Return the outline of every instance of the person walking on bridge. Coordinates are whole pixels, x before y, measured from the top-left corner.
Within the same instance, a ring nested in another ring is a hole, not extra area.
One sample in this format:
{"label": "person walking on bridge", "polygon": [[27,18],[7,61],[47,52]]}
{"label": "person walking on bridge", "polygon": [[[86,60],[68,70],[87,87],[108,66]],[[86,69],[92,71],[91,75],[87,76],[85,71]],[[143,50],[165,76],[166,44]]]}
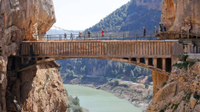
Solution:
{"label": "person walking on bridge", "polygon": [[79,38],[81,38],[81,32],[79,30]]}
{"label": "person walking on bridge", "polygon": [[73,40],[73,34],[71,32],[70,37],[70,39]]}
{"label": "person walking on bridge", "polygon": [[189,33],[191,33],[192,27],[192,26],[193,25],[189,24]]}
{"label": "person walking on bridge", "polygon": [[147,28],[143,27],[143,35],[145,38],[146,34],[146,29]]}
{"label": "person walking on bridge", "polygon": [[101,33],[102,33],[102,37],[104,37],[104,32],[103,27]]}
{"label": "person walking on bridge", "polygon": [[156,35],[158,32],[157,27],[155,25],[154,34]]}
{"label": "person walking on bridge", "polygon": [[90,38],[90,34],[91,34],[90,30],[88,30],[88,38]]}
{"label": "person walking on bridge", "polygon": [[64,35],[65,40],[67,36],[65,32]]}
{"label": "person walking on bridge", "polygon": [[164,25],[164,32],[166,32],[167,28],[166,22]]}
{"label": "person walking on bridge", "polygon": [[163,32],[163,24],[161,23],[159,24],[160,30],[160,32]]}

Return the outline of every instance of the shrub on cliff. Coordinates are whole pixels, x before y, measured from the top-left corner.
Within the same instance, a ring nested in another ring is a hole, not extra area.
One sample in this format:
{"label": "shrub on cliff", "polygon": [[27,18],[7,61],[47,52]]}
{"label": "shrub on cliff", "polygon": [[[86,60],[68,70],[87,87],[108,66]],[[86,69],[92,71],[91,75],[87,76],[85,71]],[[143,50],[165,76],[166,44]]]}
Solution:
{"label": "shrub on cliff", "polygon": [[83,112],[83,109],[80,107],[76,106],[72,109],[75,111],[72,112]]}
{"label": "shrub on cliff", "polygon": [[179,58],[180,61],[186,61],[188,57],[188,55],[184,53],[185,54],[180,55]]}
{"label": "shrub on cliff", "polygon": [[72,101],[74,105],[80,106],[79,100],[77,96],[72,100]]}
{"label": "shrub on cliff", "polygon": [[191,60],[193,61],[187,61],[188,55],[184,53],[185,54],[183,54],[179,56],[179,60],[182,61],[182,62],[174,64],[173,66],[175,66],[179,68],[180,69],[184,68],[185,69],[187,70],[189,66],[190,67],[193,66],[195,63],[199,61],[200,60],[196,61]]}
{"label": "shrub on cliff", "polygon": [[109,85],[112,86],[118,86],[119,85],[119,81],[117,80],[109,82]]}
{"label": "shrub on cliff", "polygon": [[172,66],[174,66],[179,67],[177,68],[181,69],[183,68],[188,69],[188,67],[190,67],[194,65],[197,61],[185,61],[181,63],[177,63]]}
{"label": "shrub on cliff", "polygon": [[66,72],[64,76],[66,78],[72,79],[73,78],[75,74],[73,70],[66,70]]}

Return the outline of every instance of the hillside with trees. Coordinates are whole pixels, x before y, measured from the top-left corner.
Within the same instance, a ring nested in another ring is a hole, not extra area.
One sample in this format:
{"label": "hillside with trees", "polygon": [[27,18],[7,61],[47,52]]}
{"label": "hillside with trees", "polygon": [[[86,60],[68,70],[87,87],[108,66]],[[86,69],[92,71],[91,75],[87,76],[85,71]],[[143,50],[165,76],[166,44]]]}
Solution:
{"label": "hillside with trees", "polygon": [[135,82],[140,79],[145,79],[143,78],[148,77],[148,82],[152,82],[152,78],[151,71],[147,69],[137,66],[126,63],[119,62],[113,61],[104,60],[98,59],[67,59],[65,60],[58,60],[57,62],[62,66],[60,70],[60,72],[63,78],[73,78],[75,74],[76,75],[90,75],[107,77],[128,80]]}
{"label": "hillside with trees", "polygon": [[[155,26],[157,26],[160,21],[161,9],[162,4],[162,0],[131,0],[131,1],[124,5],[119,8],[106,17],[100,20],[101,21],[88,29],[92,32],[96,32],[101,31],[102,27],[106,32],[117,32],[130,31],[134,31],[140,32],[144,26],[147,30],[147,32],[153,31]],[[87,28],[86,31],[88,30]]]}

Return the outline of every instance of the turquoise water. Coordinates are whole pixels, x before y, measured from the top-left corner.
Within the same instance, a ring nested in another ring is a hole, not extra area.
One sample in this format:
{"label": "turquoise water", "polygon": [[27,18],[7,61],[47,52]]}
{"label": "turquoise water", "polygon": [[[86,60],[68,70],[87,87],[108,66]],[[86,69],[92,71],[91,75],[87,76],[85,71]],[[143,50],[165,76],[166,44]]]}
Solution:
{"label": "turquoise water", "polygon": [[82,86],[72,85],[64,85],[68,92],[68,94],[74,96],[72,97],[78,96],[78,97],[80,100],[80,105],[85,108],[89,110],[91,112],[142,112],[142,110],[141,109],[134,106],[127,101],[122,99],[120,99],[112,94],[101,90],[97,90],[92,88]]}

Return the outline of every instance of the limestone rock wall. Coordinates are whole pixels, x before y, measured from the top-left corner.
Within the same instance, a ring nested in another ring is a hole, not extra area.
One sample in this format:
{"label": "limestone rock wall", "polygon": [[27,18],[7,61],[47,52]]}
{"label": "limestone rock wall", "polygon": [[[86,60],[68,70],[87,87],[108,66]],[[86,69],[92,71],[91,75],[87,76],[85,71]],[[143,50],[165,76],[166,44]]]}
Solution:
{"label": "limestone rock wall", "polygon": [[152,104],[151,104],[147,110],[147,112],[158,112],[162,111],[169,112],[200,112],[200,62],[197,62],[197,63],[187,70],[185,69],[178,69],[177,67],[173,67],[173,69],[168,81],[166,85],[159,89],[159,91],[154,95]]}
{"label": "limestone rock wall", "polygon": [[66,92],[64,88],[60,74],[57,68],[58,66],[59,65],[55,62],[48,62],[34,66],[32,66],[32,68],[27,69],[24,71],[17,73],[12,69],[17,65],[13,65],[13,63],[17,63],[18,62],[18,58],[14,57],[9,57],[8,61],[7,74],[7,83],[8,81],[6,92],[6,107],[8,112],[15,112],[17,111],[16,104],[14,104],[13,100],[16,99],[17,103],[24,111],[33,112],[65,112],[67,108],[66,96]]}
{"label": "limestone rock wall", "polygon": [[61,78],[60,74],[53,62],[51,62],[47,63],[41,64],[22,72],[19,74],[20,86],[18,91],[20,92],[20,95],[16,95],[19,97],[21,104],[24,111],[33,112],[65,112],[67,108],[66,98],[66,94]]}
{"label": "limestone rock wall", "polygon": [[[13,111],[13,112],[17,111],[16,107],[13,103],[13,99],[16,99],[18,103],[25,110],[39,112],[50,112],[57,111],[61,112],[66,110],[66,105],[65,101],[66,97],[63,91],[62,82],[59,76],[60,75],[55,67],[50,63],[49,64],[39,65],[20,74],[16,73],[16,69],[20,67],[20,59],[16,59],[13,57],[19,53],[20,44],[24,39],[31,40],[36,40],[38,35],[43,36],[52,26],[56,21],[55,17],[53,4],[52,0],[0,0],[0,112]],[[53,76],[48,85],[49,86],[45,86],[45,89],[42,88],[45,76],[47,77],[46,71],[49,70],[49,74]],[[50,65],[53,68],[49,68]]]}
{"label": "limestone rock wall", "polygon": [[155,95],[157,91],[161,88],[162,88],[163,84],[166,83],[169,77],[158,72],[152,70],[152,74],[153,84],[153,95]]}
{"label": "limestone rock wall", "polygon": [[[20,30],[20,32],[23,36],[23,38],[31,39],[29,38],[35,39],[37,34],[43,35],[48,31],[55,22],[55,17],[53,4],[52,0],[0,0],[1,2],[1,17],[0,21],[2,30],[5,30],[10,29],[12,32],[12,28],[9,28],[14,26]],[[10,32],[8,31],[7,31],[8,35]]]}
{"label": "limestone rock wall", "polygon": [[162,22],[166,22],[167,26],[167,30],[172,31],[181,32],[188,32],[189,30],[189,24],[192,24],[193,28],[191,32],[200,35],[200,32],[198,32],[200,29],[200,1],[198,0],[163,0],[163,5],[162,9],[161,20]]}

